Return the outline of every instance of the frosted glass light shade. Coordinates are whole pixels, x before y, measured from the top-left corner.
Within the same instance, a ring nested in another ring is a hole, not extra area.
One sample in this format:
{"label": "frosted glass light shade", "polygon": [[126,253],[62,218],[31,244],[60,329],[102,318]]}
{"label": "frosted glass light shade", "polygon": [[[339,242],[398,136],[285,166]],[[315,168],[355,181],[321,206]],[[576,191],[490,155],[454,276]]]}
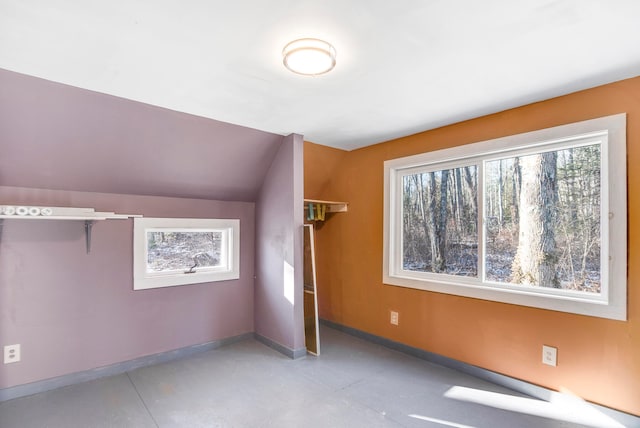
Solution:
{"label": "frosted glass light shade", "polygon": [[312,76],[324,74],[332,70],[336,64],[336,52],[334,47],[329,43],[319,39],[307,38],[293,40],[285,46],[282,53],[284,66],[291,71],[298,74]]}

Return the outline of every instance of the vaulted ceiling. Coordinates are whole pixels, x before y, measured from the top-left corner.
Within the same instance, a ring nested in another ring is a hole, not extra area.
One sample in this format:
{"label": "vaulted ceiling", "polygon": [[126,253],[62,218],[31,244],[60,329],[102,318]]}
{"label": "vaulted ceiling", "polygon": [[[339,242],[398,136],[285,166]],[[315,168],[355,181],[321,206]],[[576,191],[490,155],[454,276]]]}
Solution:
{"label": "vaulted ceiling", "polygon": [[[179,1],[175,0],[102,1],[44,0],[0,0],[0,68],[131,100],[280,135],[299,132],[309,141],[348,150],[640,74],[640,32],[638,28],[639,0],[483,0],[314,0]],[[292,74],[282,66],[281,50],[287,42],[300,37],[320,37],[332,43],[337,51],[337,66],[330,74],[311,78]]]}

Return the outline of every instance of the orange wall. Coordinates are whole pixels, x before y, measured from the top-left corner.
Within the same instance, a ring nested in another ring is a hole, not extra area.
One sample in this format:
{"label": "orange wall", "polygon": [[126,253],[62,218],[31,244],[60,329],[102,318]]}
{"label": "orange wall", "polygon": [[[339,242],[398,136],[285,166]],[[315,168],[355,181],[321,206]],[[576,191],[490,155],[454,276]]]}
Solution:
{"label": "orange wall", "polygon": [[[341,151],[309,143],[305,143],[305,197],[349,201],[349,213],[334,214],[316,233],[319,310],[322,318],[556,390],[569,391],[587,400],[640,416],[640,263],[634,263],[640,256],[640,166],[640,77],[580,92],[349,152]],[[382,284],[383,224],[383,161],[390,159],[580,121],[623,112],[627,112],[628,208],[629,217],[628,322],[621,322],[390,286]],[[543,343],[558,347],[558,367],[552,367],[541,364],[541,350]],[[400,326],[389,325],[389,310],[399,311]]]}

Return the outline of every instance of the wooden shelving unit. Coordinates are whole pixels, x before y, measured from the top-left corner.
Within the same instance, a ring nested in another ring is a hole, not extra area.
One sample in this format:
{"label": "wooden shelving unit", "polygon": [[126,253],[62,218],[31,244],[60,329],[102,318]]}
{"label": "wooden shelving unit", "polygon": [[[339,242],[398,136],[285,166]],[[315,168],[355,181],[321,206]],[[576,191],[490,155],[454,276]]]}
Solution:
{"label": "wooden shelving unit", "polygon": [[348,203],[344,202],[331,201],[311,199],[304,199],[304,203],[305,205],[304,209],[307,210],[309,203],[316,204],[323,204],[327,206],[326,213],[331,213],[348,212]]}
{"label": "wooden shelving unit", "polygon": [[[315,221],[313,224],[304,224],[304,314],[305,344],[309,353],[318,356],[320,355],[320,346],[317,291],[316,276],[314,235]],[[322,200],[316,199],[304,199],[304,210],[309,211],[309,204],[326,206],[326,213],[343,213],[348,211],[348,203],[344,202]],[[324,220],[324,214],[321,219]]]}

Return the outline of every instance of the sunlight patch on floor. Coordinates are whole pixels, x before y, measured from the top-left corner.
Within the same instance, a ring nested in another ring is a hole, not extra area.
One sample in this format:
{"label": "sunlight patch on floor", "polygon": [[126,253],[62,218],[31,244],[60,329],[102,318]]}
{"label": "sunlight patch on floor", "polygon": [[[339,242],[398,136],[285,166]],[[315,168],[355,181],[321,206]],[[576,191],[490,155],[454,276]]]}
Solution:
{"label": "sunlight patch on floor", "polygon": [[476,427],[456,423],[442,420],[425,416],[413,414],[412,414],[408,416],[410,417],[435,423],[450,427],[457,428],[474,428]]}
{"label": "sunlight patch on floor", "polygon": [[550,402],[529,398],[520,397],[460,386],[454,386],[445,392],[444,396],[451,399],[468,402],[510,411],[590,426],[594,427],[625,428],[623,425],[599,411],[578,397],[570,396],[559,396]]}

